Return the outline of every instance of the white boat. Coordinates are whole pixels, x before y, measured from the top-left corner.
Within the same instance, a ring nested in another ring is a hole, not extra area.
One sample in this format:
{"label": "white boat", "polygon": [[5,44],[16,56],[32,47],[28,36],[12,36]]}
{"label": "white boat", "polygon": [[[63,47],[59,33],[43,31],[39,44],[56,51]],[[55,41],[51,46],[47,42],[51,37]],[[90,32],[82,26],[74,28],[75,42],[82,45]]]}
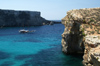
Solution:
{"label": "white boat", "polygon": [[20,32],[18,33],[24,33],[35,32],[35,30],[30,31],[28,30],[23,29],[18,31]]}

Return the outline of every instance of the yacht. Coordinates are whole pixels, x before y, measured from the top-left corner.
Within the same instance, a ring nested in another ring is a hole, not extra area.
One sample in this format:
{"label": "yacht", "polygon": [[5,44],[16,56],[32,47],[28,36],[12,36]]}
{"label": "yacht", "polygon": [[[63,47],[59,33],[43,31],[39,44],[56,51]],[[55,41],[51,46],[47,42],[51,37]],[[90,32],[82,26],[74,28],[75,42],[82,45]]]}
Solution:
{"label": "yacht", "polygon": [[20,32],[18,33],[26,33],[35,32],[35,30],[31,30],[31,31],[23,29],[18,31]]}

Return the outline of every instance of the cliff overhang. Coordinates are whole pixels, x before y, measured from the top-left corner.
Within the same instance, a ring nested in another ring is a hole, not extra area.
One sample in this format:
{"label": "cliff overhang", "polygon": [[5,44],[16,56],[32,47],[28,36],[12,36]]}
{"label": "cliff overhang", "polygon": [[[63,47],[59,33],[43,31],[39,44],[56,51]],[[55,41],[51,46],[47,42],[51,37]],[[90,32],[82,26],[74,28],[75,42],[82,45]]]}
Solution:
{"label": "cliff overhang", "polygon": [[[98,63],[99,65],[99,61],[98,61],[100,56],[98,55],[99,56],[97,59],[95,55],[98,53],[100,53],[99,50],[100,50],[99,46],[100,42],[100,17],[99,19],[100,15],[100,8],[85,8],[83,9],[77,9],[68,11],[66,16],[62,19],[62,24],[64,24],[65,28],[64,33],[62,35],[62,51],[67,54],[80,53],[84,53],[83,60],[84,58],[83,63],[86,66],[92,65],[97,66],[97,64],[96,65],[94,60],[98,60],[95,62]],[[93,51],[93,49],[95,50],[97,51]]]}

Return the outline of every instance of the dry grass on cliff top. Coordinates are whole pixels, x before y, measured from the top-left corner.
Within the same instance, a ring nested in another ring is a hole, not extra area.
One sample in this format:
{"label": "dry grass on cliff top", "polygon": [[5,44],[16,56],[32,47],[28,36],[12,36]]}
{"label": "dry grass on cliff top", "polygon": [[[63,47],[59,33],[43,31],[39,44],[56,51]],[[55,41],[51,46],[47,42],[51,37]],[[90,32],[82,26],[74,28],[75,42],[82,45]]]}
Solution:
{"label": "dry grass on cliff top", "polygon": [[62,19],[63,20],[70,20],[68,19],[78,21],[89,24],[100,25],[100,8],[85,8],[83,9],[79,9],[71,10],[67,12],[67,16]]}

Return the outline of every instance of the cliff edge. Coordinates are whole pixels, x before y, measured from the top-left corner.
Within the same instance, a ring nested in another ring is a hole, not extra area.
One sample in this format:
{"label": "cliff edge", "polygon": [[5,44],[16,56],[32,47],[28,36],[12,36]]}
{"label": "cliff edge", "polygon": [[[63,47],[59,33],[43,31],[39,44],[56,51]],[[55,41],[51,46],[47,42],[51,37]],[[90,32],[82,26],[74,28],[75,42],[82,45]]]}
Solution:
{"label": "cliff edge", "polygon": [[22,27],[27,26],[34,26],[43,25],[44,22],[47,22],[47,20],[46,20],[40,16],[40,12],[34,11],[21,11],[7,10],[1,10],[0,8],[0,27],[7,27],[20,26]]}
{"label": "cliff edge", "polygon": [[62,35],[62,51],[67,54],[73,54],[80,53],[84,53],[83,60],[83,64],[86,66],[100,66],[100,8],[86,8],[82,9],[77,9],[68,11],[66,16],[62,19],[62,24],[64,24],[65,28],[64,33]]}

